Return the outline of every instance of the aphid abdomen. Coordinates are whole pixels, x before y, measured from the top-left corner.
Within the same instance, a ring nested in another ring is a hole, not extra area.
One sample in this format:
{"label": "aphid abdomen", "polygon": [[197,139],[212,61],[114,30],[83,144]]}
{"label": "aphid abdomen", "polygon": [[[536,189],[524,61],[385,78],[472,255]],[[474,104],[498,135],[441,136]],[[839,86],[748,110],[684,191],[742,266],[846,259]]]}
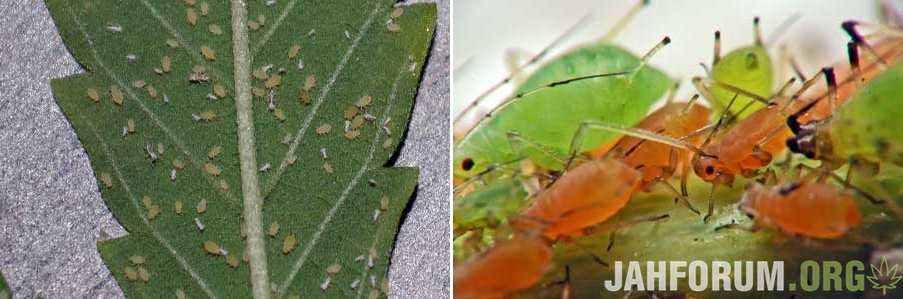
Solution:
{"label": "aphid abdomen", "polygon": [[[735,125],[717,141],[705,149],[706,153],[714,155],[729,168],[737,172],[755,170],[772,162],[762,159],[768,156],[774,157],[785,149],[785,139],[793,134],[789,130],[785,125],[784,116],[780,113],[781,105],[773,105],[756,111]],[[753,153],[757,145],[764,154]]]}
{"label": "aphid abdomen", "polygon": [[789,233],[816,238],[837,238],[842,236],[851,228],[859,223],[861,218],[858,208],[850,195],[829,184],[817,183],[804,183],[792,191],[782,193],[783,185],[766,187],[761,185],[755,185],[744,194],[744,209],[755,215],[756,221]]}
{"label": "aphid abdomen", "polygon": [[[527,288],[538,282],[542,277],[551,260],[551,248],[545,241],[538,238],[528,238],[520,236],[516,236],[511,239],[497,242],[495,246],[483,253],[474,257],[463,264],[454,268],[454,298],[499,298],[514,291]],[[499,275],[502,271],[505,275]]]}
{"label": "aphid abdomen", "polygon": [[548,238],[553,240],[563,235],[579,234],[582,229],[603,222],[612,216],[625,206],[638,186],[641,180],[641,174],[618,160],[594,160],[580,165],[570,170],[539,196],[535,203],[523,213],[529,221],[531,219],[547,223],[543,234]]}
{"label": "aphid abdomen", "polygon": [[876,162],[888,161],[897,165],[903,165],[903,122],[899,121],[903,113],[903,105],[899,102],[903,87],[903,63],[897,63],[873,79],[854,94],[851,99],[842,108],[838,109],[831,122],[830,129],[831,142],[835,157],[846,160],[852,157],[859,157]]}

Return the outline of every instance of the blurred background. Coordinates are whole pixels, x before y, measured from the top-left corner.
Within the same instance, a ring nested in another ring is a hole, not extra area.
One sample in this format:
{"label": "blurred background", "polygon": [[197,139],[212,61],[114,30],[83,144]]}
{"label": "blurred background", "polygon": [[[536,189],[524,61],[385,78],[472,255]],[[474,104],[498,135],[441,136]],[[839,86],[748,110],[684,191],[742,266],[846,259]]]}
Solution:
{"label": "blurred background", "polygon": [[[798,0],[794,1],[774,0],[703,1],[697,0],[652,0],[613,41],[641,56],[667,34],[673,41],[650,61],[673,77],[682,79],[681,98],[686,99],[696,91],[688,81],[693,76],[705,75],[699,63],[711,64],[714,30],[722,30],[722,54],[753,42],[753,17],[760,16],[762,32],[776,65],[780,45],[785,44],[795,55],[803,71],[810,76],[822,66],[846,60],[845,44],[850,39],[840,28],[841,22],[848,20],[877,21],[879,13],[879,0],[852,1],[844,0]],[[552,52],[550,58],[577,46],[600,39],[637,1],[610,1],[588,0],[568,1],[508,0],[485,1],[477,0],[457,0],[452,3],[454,27],[452,31],[453,43],[452,61],[453,77],[453,94],[452,115],[457,116],[464,107],[481,93],[508,74],[505,62],[505,52],[514,49],[524,50],[532,56],[560,36],[583,17],[589,15],[589,21]],[[508,86],[495,93],[482,107],[489,107],[510,94],[512,87]],[[794,15],[798,15],[796,22],[775,39],[774,32]],[[903,7],[903,1],[889,0],[897,8]]]}

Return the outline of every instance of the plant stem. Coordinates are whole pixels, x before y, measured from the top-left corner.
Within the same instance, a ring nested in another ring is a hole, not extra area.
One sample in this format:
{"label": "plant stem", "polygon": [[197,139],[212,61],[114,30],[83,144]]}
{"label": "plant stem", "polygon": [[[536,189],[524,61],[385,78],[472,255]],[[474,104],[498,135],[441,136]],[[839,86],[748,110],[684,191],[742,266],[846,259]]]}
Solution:
{"label": "plant stem", "polygon": [[250,57],[248,32],[247,27],[247,5],[244,0],[231,0],[234,63],[235,97],[238,127],[238,140],[243,200],[243,216],[247,232],[246,245],[250,261],[251,282],[254,299],[265,299],[270,297],[270,292],[266,253],[265,251],[261,217],[262,211],[262,202],[257,171],[257,165],[250,81]]}

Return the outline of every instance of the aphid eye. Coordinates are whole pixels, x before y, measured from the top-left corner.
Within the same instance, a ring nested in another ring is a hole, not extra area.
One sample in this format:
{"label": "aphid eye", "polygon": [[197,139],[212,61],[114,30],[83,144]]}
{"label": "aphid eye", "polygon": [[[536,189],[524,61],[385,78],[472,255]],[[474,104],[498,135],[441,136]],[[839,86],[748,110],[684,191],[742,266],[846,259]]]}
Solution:
{"label": "aphid eye", "polygon": [[715,172],[715,170],[713,166],[709,165],[710,166],[706,166],[705,171],[706,174],[709,175],[713,175]]}
{"label": "aphid eye", "polygon": [[748,53],[746,57],[746,68],[749,70],[753,70],[758,68],[758,58],[755,53]]}
{"label": "aphid eye", "polygon": [[465,158],[462,162],[461,166],[463,170],[468,171],[472,169],[475,165],[475,164],[473,160],[469,158]]}

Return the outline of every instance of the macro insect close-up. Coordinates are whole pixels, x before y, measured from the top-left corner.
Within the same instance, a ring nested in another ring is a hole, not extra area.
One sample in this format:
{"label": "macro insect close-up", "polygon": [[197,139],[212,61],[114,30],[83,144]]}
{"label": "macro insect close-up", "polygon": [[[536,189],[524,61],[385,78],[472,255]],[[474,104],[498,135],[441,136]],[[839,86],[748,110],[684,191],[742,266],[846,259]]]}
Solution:
{"label": "macro insect close-up", "polygon": [[896,60],[903,52],[903,4],[898,1],[636,1],[541,2],[537,1],[459,1],[454,3],[453,100],[453,293],[458,298],[885,298],[903,295],[898,286],[903,258],[902,127],[903,67]]}

